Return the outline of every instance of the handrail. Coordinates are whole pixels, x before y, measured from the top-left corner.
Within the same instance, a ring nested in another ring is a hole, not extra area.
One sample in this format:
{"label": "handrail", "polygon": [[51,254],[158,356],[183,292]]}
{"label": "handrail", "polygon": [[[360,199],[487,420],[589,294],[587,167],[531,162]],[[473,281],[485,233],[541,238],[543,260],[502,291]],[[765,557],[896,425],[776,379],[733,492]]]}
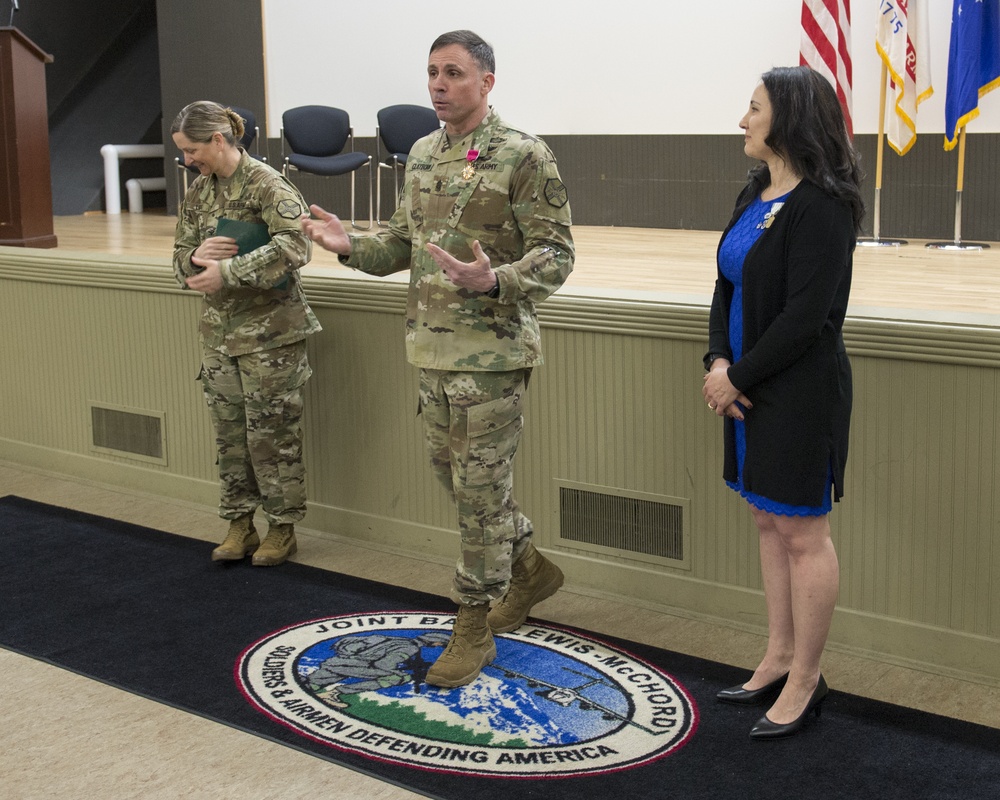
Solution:
{"label": "handrail", "polygon": [[162,177],[145,177],[129,179],[126,183],[126,190],[128,197],[129,213],[142,213],[144,209],[143,196],[143,191],[162,191],[166,189],[166,178]]}
{"label": "handrail", "polygon": [[165,154],[164,144],[130,145],[107,144],[101,147],[101,153],[104,159],[105,191],[105,198],[106,214],[121,214],[121,196],[119,170],[119,160],[125,158],[163,158]]}

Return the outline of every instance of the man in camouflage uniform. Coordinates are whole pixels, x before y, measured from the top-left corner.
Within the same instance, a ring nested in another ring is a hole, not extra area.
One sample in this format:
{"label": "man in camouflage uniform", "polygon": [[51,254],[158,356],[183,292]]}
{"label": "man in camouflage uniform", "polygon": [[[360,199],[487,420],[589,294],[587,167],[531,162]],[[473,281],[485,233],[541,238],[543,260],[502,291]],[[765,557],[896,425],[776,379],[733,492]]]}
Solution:
{"label": "man in camouflage uniform", "polygon": [[[181,131],[173,134],[187,161],[202,165],[202,174],[189,187],[178,216],[173,262],[179,284],[204,293],[200,330],[203,355],[200,377],[216,431],[221,489],[220,516],[231,521],[227,537],[211,556],[216,561],[240,560],[252,552],[254,566],[279,565],[297,550],[293,524],[304,517],[306,505],[301,429],[304,385],[311,374],[306,354],[306,337],[321,329],[304,296],[297,271],[311,259],[311,241],[302,233],[298,220],[305,206],[299,191],[271,167],[256,160],[225,137],[204,143],[190,142]],[[215,235],[221,218],[266,225],[269,242],[241,255],[234,238]],[[262,544],[254,528],[253,515],[261,505],[270,528]]]}
{"label": "man in camouflage uniform", "polygon": [[372,237],[348,236],[337,218],[314,205],[315,220],[303,218],[303,227],[313,240],[339,255],[342,263],[377,276],[410,269],[406,330],[407,359],[420,369],[420,405],[432,467],[456,503],[461,533],[461,553],[451,594],[460,607],[448,646],[427,674],[427,683],[448,687],[470,683],[496,654],[491,632],[509,632],[523,623],[533,605],[554,593],[563,584],[562,572],[531,545],[532,526],[512,497],[512,466],[521,433],[523,396],[532,367],[543,363],[535,305],[559,288],[571,271],[574,257],[569,203],[552,153],[542,141],[506,125],[487,103],[494,81],[493,48],[471,31],[455,31],[438,37],[430,51],[427,88],[444,128],[418,141],[408,155],[402,200],[385,233]]}

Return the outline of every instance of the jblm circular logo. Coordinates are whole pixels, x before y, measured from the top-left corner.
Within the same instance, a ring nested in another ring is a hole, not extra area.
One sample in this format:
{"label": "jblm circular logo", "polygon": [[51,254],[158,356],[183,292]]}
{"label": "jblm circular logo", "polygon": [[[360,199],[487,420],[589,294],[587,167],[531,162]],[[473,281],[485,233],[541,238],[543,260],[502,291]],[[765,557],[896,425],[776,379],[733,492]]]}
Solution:
{"label": "jblm circular logo", "polygon": [[449,690],[426,685],[423,678],[449,639],[453,616],[430,612],[391,612],[326,618],[296,625],[275,633],[250,646],[239,659],[238,674],[244,696],[266,714],[306,736],[365,756],[426,769],[466,774],[512,777],[564,777],[618,770],[644,764],[676,751],[692,737],[697,723],[697,708],[682,686],[661,670],[601,641],[558,628],[527,623],[514,632],[496,636],[497,657],[472,684]]}

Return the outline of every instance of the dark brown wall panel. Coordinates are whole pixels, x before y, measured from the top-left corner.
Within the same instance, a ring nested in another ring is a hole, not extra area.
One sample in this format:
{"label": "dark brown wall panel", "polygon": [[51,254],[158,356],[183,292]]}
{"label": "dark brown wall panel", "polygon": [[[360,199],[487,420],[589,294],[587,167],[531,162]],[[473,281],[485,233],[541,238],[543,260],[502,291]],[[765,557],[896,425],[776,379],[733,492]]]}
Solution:
{"label": "dark brown wall panel", "polygon": [[[580,225],[706,230],[721,230],[729,219],[736,198],[753,163],[742,153],[742,136],[702,135],[654,136],[650,135],[543,136],[557,157],[562,177],[570,192],[574,223]],[[884,156],[880,233],[883,238],[937,239],[950,241],[954,238],[958,150],[943,151],[941,134],[922,135],[904,158],[887,149]],[[1000,242],[1000,133],[968,136],[961,234],[964,241]],[[325,205],[344,218],[349,214],[348,180],[294,175],[307,200]],[[867,210],[863,234],[872,233],[876,162],[876,135],[859,135],[856,141],[864,174],[863,192]],[[357,217],[367,220],[367,188],[363,174],[359,174]],[[274,166],[280,169],[280,138],[269,142]],[[375,153],[374,139],[361,137],[356,142],[356,149]],[[390,197],[383,197],[383,220],[391,213]]]}
{"label": "dark brown wall panel", "polygon": [[263,137],[266,116],[262,17],[260,3],[249,3],[238,0],[158,0],[157,7],[163,124],[163,140],[166,149],[165,170],[169,211],[175,212],[177,203],[174,158],[179,155],[169,134],[169,128],[176,115],[185,105],[196,100],[212,100],[249,109],[255,113]]}
{"label": "dark brown wall panel", "polygon": [[[752,164],[743,153],[741,136],[703,135],[650,136],[619,135],[615,136],[544,136],[556,155],[564,181],[569,188],[575,224],[720,230],[728,220],[734,201]],[[887,149],[884,156],[880,233],[884,237],[952,239],[954,235],[958,150],[944,152],[940,133],[921,135],[905,158]],[[980,134],[968,136],[961,234],[964,240],[1000,241],[1000,134]],[[868,211],[865,233],[871,233],[876,165],[876,135],[858,135],[856,142],[866,176],[863,189]]]}

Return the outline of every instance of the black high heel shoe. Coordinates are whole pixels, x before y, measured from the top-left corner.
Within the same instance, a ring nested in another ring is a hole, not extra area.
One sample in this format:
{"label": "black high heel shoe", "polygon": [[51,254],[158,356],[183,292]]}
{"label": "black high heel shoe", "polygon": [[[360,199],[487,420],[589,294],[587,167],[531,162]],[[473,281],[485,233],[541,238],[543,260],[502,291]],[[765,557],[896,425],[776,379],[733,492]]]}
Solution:
{"label": "black high heel shoe", "polygon": [[824,678],[821,674],[819,681],[806,707],[799,717],[791,722],[784,724],[775,723],[768,718],[766,714],[757,721],[749,733],[750,739],[771,739],[784,738],[792,735],[802,728],[806,719],[811,712],[815,711],[817,718],[821,715],[822,704],[829,691]]}
{"label": "black high heel shoe", "polygon": [[787,682],[788,672],[779,678],[763,687],[753,690],[747,690],[741,685],[728,688],[717,693],[716,697],[718,701],[732,704],[745,705],[754,705],[764,703],[771,695],[777,695]]}

